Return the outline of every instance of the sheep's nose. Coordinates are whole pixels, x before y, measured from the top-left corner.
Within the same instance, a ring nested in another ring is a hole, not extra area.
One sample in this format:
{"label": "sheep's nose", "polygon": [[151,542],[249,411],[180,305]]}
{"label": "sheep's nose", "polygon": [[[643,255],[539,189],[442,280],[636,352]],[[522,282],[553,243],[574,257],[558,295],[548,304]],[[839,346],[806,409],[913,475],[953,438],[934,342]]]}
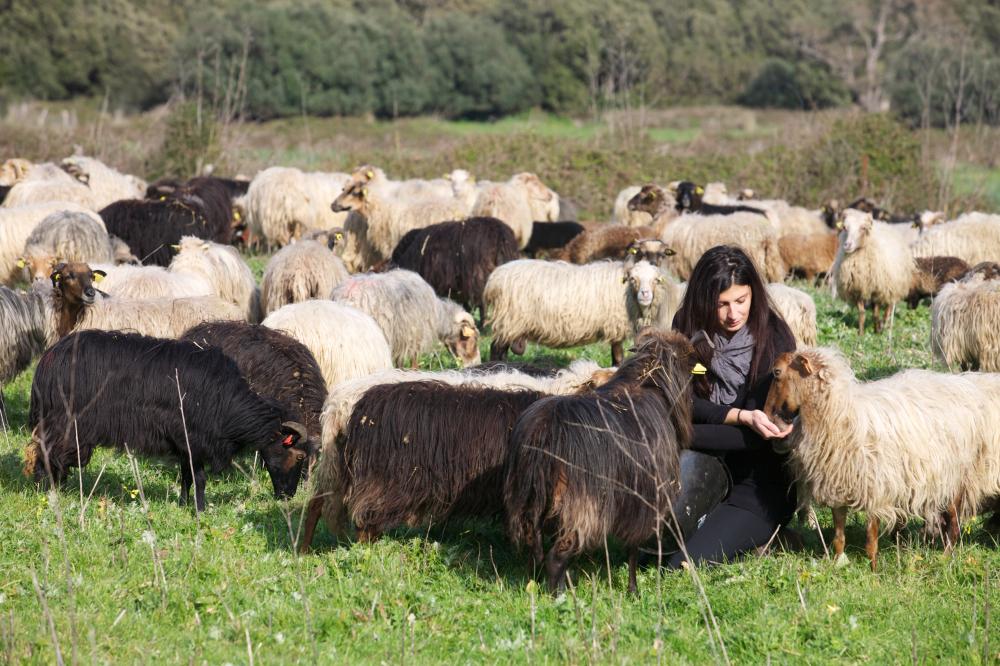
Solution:
{"label": "sheep's nose", "polygon": [[95,291],[93,287],[88,287],[84,289],[84,295],[89,298],[93,298],[94,297],[96,292]]}

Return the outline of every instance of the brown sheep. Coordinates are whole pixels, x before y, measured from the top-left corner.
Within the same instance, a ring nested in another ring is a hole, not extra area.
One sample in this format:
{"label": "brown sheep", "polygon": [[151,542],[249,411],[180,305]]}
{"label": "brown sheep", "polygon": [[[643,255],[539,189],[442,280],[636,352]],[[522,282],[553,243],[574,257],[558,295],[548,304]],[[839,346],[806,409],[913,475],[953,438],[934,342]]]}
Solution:
{"label": "brown sheep", "polygon": [[944,285],[960,278],[970,270],[969,264],[960,258],[947,256],[939,257],[918,257],[914,259],[915,264],[910,291],[906,298],[909,309],[915,309],[921,300],[925,297],[931,297],[937,294]]}
{"label": "brown sheep", "polygon": [[814,234],[791,234],[780,237],[778,241],[779,251],[783,261],[791,272],[814,282],[818,276],[828,274],[834,262],[838,247],[838,237],[836,233],[818,233]]}

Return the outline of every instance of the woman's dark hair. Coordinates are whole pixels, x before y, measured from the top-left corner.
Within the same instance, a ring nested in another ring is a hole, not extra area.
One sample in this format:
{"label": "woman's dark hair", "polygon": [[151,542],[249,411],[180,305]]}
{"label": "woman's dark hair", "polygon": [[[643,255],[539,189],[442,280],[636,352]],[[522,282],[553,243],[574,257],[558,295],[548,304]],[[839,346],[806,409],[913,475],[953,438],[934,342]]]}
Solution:
{"label": "woman's dark hair", "polygon": [[[683,301],[673,320],[673,328],[691,338],[699,362],[710,368],[713,352],[711,336],[719,331],[717,305],[719,295],[734,285],[749,286],[751,290],[751,304],[746,324],[755,341],[749,376],[751,382],[756,382],[762,374],[769,372],[769,365],[780,352],[795,349],[794,337],[784,320],[771,308],[764,283],[752,261],[740,247],[724,245],[711,248],[703,254],[693,269]],[[707,374],[696,378],[694,387],[699,396],[706,397],[709,391]]]}

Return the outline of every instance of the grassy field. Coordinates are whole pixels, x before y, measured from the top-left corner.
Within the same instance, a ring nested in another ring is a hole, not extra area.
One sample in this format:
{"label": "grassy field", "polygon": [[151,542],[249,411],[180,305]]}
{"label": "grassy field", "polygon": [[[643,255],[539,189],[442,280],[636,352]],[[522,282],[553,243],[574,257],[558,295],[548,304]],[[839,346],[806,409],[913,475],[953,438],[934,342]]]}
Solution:
{"label": "grassy field", "polygon": [[[951,556],[922,541],[917,524],[909,526],[896,541],[883,537],[881,569],[872,575],[863,552],[863,517],[850,516],[847,563],[827,559],[819,532],[800,524],[808,545],[803,553],[776,553],[690,574],[641,570],[639,598],[627,596],[625,558],[615,544],[574,564],[574,588],[554,599],[532,582],[523,557],[509,547],[498,524],[486,521],[436,525],[422,531],[398,531],[371,545],[336,545],[321,526],[312,555],[295,555],[304,492],[285,504],[274,501],[268,479],[245,459],[231,473],[209,479],[209,510],[199,517],[178,505],[179,479],[177,465],[129,458],[103,450],[59,492],[43,493],[20,474],[31,372],[5,389],[15,429],[0,436],[0,572],[0,652],[7,663],[95,662],[210,663],[371,663],[496,662],[742,663],[901,662],[996,663],[1000,658],[1000,622],[995,607],[1000,590],[1000,551],[977,521],[965,526],[962,543]],[[929,308],[900,311],[893,338],[855,335],[855,313],[825,293],[799,284],[813,293],[818,304],[821,342],[841,348],[861,378],[881,377],[903,367],[934,367],[928,348]],[[595,345],[561,352],[529,347],[528,356],[563,363],[583,354],[607,364],[608,349]],[[451,363],[436,355],[422,360],[425,368]],[[829,528],[829,510],[818,511],[822,525]]]}

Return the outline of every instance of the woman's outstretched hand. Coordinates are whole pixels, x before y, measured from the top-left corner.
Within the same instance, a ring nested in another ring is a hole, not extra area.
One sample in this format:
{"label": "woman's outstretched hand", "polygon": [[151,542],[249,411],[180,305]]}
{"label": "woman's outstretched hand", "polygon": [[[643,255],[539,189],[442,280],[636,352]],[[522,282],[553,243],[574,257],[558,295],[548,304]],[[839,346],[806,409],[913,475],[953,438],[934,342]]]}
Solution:
{"label": "woman's outstretched hand", "polygon": [[762,410],[741,410],[740,415],[740,422],[753,430],[766,440],[783,438],[792,432],[793,426],[789,425],[785,430],[781,430]]}

